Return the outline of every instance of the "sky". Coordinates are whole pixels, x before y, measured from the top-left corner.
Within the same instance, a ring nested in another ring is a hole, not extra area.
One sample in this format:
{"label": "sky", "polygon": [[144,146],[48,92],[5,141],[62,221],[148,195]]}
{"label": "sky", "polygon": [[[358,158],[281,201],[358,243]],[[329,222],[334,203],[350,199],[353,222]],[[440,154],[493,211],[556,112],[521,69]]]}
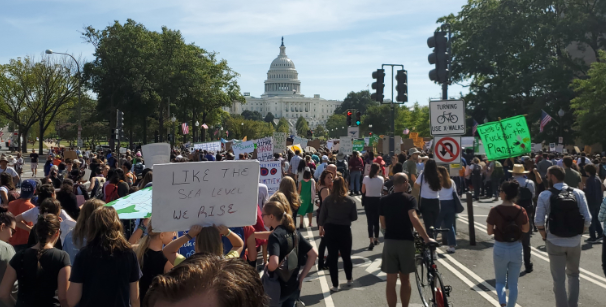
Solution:
{"label": "sky", "polygon": [[[80,34],[87,25],[101,30],[117,20],[122,23],[130,18],[154,31],[160,31],[162,26],[181,31],[187,43],[193,43],[207,50],[218,52],[220,57],[227,60],[231,68],[240,74],[238,81],[242,91],[257,97],[263,93],[264,81],[271,62],[279,53],[280,40],[283,35],[287,54],[294,63],[298,72],[302,92],[307,98],[319,93],[322,98],[343,100],[349,92],[369,89],[373,80],[371,74],[383,64],[403,64],[408,73],[408,89],[409,105],[416,101],[425,106],[429,100],[441,98],[441,87],[429,80],[428,73],[433,67],[426,59],[432,50],[427,45],[427,40],[437,27],[436,20],[440,17],[458,12],[468,0],[437,0],[429,1],[407,0],[287,0],[158,1],[118,0],[90,1],[63,0],[21,0],[17,1],[3,1],[0,13],[0,42],[0,65],[18,57],[34,56],[39,58],[46,49],[69,53],[89,61],[93,59],[94,46],[84,43]],[[465,87],[452,84],[449,88],[449,97],[456,97],[467,92]],[[385,98],[390,98],[391,70],[386,72]]]}

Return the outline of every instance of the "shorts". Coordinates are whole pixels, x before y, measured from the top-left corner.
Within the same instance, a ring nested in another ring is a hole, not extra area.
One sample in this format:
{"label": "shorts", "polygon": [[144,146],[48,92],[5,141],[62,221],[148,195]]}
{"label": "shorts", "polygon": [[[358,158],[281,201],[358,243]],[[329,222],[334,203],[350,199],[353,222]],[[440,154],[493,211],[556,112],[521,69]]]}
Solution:
{"label": "shorts", "polygon": [[382,271],[388,274],[394,274],[401,273],[406,274],[414,272],[416,268],[415,257],[416,248],[413,241],[405,240],[396,240],[386,239],[383,247],[381,271]]}
{"label": "shorts", "polygon": [[36,162],[32,162],[31,165],[31,169],[37,169],[38,163]]}

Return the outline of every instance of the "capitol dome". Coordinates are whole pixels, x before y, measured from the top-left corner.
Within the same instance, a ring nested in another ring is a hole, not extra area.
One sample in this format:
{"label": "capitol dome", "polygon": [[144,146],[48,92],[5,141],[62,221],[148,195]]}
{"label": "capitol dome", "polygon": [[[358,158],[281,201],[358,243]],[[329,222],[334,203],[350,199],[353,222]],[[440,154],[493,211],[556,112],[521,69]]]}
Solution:
{"label": "capitol dome", "polygon": [[265,82],[265,91],[264,95],[272,96],[285,95],[300,95],[300,85],[301,83],[298,79],[298,74],[295,68],[293,61],[286,55],[285,50],[284,42],[282,37],[282,43],[280,47],[280,54],[273,60],[267,73],[267,79]]}

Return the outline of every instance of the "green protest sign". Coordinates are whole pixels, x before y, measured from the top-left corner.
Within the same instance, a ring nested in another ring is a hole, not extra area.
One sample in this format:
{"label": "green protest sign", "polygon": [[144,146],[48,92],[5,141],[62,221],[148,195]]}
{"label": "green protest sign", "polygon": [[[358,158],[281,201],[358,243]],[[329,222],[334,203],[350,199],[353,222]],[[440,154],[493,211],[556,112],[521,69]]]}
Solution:
{"label": "green protest sign", "polygon": [[369,145],[367,146],[376,146],[374,145],[378,144],[379,136],[373,134],[370,138]]}
{"label": "green protest sign", "polygon": [[520,156],[531,152],[531,142],[530,133],[524,116],[521,115],[494,122],[491,122],[478,126],[477,131],[483,143],[488,160],[494,160]]}
{"label": "green protest sign", "polygon": [[353,140],[353,149],[354,151],[358,151],[360,152],[364,150],[365,143],[364,139],[355,139],[357,140]]}

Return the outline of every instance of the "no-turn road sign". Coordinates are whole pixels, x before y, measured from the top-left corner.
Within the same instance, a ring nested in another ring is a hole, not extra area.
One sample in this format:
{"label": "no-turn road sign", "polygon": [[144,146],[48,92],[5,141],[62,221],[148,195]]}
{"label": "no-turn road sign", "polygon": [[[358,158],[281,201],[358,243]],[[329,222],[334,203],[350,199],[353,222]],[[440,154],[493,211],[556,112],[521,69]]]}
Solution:
{"label": "no-turn road sign", "polygon": [[435,137],[434,140],[435,145],[434,148],[434,155],[436,162],[449,164],[456,163],[454,164],[460,163],[461,149],[461,142],[460,137],[450,136],[445,137]]}

